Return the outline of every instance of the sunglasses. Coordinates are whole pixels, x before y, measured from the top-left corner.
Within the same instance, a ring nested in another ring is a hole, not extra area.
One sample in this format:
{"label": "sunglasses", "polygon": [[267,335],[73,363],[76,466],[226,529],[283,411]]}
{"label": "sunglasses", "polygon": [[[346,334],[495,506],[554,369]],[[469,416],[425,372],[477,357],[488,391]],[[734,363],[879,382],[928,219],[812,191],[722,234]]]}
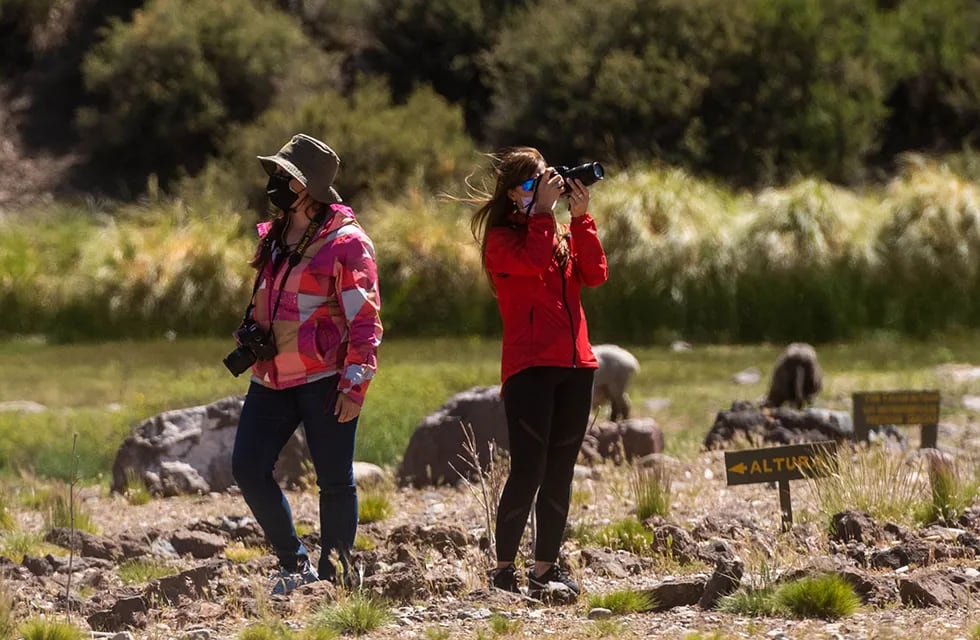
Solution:
{"label": "sunglasses", "polygon": [[532,177],[518,184],[524,191],[531,191],[533,188],[537,180],[537,177]]}

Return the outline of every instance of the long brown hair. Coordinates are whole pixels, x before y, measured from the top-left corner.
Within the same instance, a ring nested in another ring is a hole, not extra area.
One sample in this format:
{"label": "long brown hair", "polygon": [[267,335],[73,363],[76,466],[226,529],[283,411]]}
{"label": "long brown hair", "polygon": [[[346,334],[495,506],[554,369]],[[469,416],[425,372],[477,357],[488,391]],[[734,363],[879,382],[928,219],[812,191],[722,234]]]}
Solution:
{"label": "long brown hair", "polygon": [[[512,225],[512,215],[517,213],[516,205],[509,197],[507,192],[524,181],[535,176],[545,161],[542,155],[537,149],[530,147],[512,147],[491,155],[492,167],[497,180],[492,194],[484,194],[481,205],[472,216],[470,223],[471,231],[475,240],[479,243],[483,268],[492,289],[494,289],[492,278],[486,266],[486,253],[487,237],[491,228]],[[559,244],[559,259],[563,267],[568,255],[567,243],[562,239]]]}

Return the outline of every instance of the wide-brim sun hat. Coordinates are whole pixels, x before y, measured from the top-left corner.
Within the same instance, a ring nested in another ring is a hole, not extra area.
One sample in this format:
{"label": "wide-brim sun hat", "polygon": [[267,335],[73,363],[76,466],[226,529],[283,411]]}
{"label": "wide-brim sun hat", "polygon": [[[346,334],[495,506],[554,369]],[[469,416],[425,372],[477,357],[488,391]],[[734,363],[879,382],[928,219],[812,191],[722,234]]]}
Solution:
{"label": "wide-brim sun hat", "polygon": [[340,164],[339,156],[326,143],[305,134],[295,134],[276,154],[268,156],[257,156],[266,172],[270,175],[275,172],[276,166],[280,167],[302,183],[314,200],[327,204],[341,202],[341,197],[332,186]]}

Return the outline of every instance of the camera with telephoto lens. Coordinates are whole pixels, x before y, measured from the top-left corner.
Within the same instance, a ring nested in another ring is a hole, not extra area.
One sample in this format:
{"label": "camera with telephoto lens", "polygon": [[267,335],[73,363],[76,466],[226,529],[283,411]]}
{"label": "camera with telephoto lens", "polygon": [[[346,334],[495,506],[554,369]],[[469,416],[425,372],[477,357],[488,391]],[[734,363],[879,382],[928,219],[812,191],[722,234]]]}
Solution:
{"label": "camera with telephoto lens", "polygon": [[258,360],[272,360],[277,354],[277,349],[273,337],[254,322],[250,321],[243,324],[235,333],[239,346],[225,357],[223,362],[229,371],[236,377],[248,369]]}
{"label": "camera with telephoto lens", "polygon": [[565,182],[563,193],[568,194],[571,190],[571,186],[568,182],[572,179],[578,179],[586,188],[604,178],[604,167],[598,162],[589,162],[570,168],[564,165],[559,165],[555,167],[556,172],[561,175]]}

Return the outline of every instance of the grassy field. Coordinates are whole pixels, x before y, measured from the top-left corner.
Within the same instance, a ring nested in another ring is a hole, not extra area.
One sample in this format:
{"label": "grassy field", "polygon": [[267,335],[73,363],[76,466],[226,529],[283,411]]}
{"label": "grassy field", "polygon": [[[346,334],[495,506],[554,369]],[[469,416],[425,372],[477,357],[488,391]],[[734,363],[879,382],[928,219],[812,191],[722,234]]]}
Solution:
{"label": "grassy field", "polygon": [[[106,482],[118,447],[135,423],[164,410],[208,403],[225,396],[245,393],[247,379],[231,377],[220,362],[232,345],[230,340],[213,339],[56,345],[26,339],[0,342],[0,402],[33,401],[48,408],[40,412],[0,411],[0,471],[7,473],[28,469],[39,475],[65,479],[70,475],[72,435],[78,433],[79,473],[85,482]],[[497,384],[499,343],[493,339],[388,339],[381,348],[379,375],[372,385],[360,425],[357,458],[385,465],[396,465],[418,421],[455,393],[477,385]],[[695,344],[690,351],[675,352],[666,346],[629,346],[643,366],[631,390],[635,414],[654,416],[665,430],[668,453],[685,458],[698,449],[717,412],[736,399],[758,399],[764,392],[771,365],[783,345],[724,346]],[[881,335],[849,343],[823,345],[817,348],[825,374],[825,385],[816,405],[848,410],[852,391],[898,389],[939,389],[943,394],[942,420],[962,423],[971,418],[960,402],[962,394],[980,394],[980,381],[956,383],[936,373],[936,366],[953,362],[980,363],[980,335],[967,333],[921,342]],[[760,369],[763,378],[755,385],[736,385],[732,375],[751,366]]]}

